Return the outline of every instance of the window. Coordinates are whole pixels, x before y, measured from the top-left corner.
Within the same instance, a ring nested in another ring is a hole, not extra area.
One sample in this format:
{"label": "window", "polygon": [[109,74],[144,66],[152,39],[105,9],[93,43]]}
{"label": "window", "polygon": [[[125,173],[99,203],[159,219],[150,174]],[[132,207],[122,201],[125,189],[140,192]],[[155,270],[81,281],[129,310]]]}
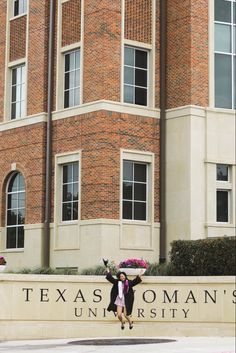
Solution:
{"label": "window", "polygon": [[25,186],[24,179],[21,173],[15,173],[10,179],[7,191],[7,223],[6,221],[7,229],[7,235],[6,246],[8,249],[13,248],[24,248],[24,233],[25,213]]}
{"label": "window", "polygon": [[224,190],[217,190],[217,222],[228,222],[229,220],[229,192]]}
{"label": "window", "polygon": [[236,109],[236,0],[215,0],[215,40],[214,46],[215,54],[215,106],[219,108],[223,108]]}
{"label": "window", "polygon": [[71,163],[62,165],[62,217],[62,221],[67,221],[78,220],[78,212],[79,190],[79,162]]}
{"label": "window", "polygon": [[14,12],[13,10],[14,16],[19,16],[17,15],[23,14],[27,12],[27,0],[14,0]]}
{"label": "window", "polygon": [[230,197],[231,193],[232,185],[230,181],[230,166],[225,164],[217,164],[216,167],[216,181],[217,185],[216,196],[216,218],[217,222],[229,222],[230,220],[230,212],[229,214],[230,209],[229,204],[230,206]]}
{"label": "window", "polygon": [[22,117],[25,115],[25,65],[22,65],[12,69],[12,75],[11,96],[11,119],[14,119]]}
{"label": "window", "polygon": [[64,81],[64,108],[66,108],[76,106],[80,104],[80,50],[77,50],[72,52],[65,54],[65,60]]}
{"label": "window", "polygon": [[228,165],[218,164],[217,167],[217,180],[220,181],[229,181],[229,176]]}
{"label": "window", "polygon": [[141,220],[143,221],[147,220],[147,179],[148,181],[147,172],[147,164],[143,163],[139,163],[125,160],[123,162],[123,219],[137,220]]}
{"label": "window", "polygon": [[124,102],[134,104],[140,105],[147,106],[147,98],[148,76],[148,52],[144,50],[137,49],[130,47],[126,46],[124,50]]}

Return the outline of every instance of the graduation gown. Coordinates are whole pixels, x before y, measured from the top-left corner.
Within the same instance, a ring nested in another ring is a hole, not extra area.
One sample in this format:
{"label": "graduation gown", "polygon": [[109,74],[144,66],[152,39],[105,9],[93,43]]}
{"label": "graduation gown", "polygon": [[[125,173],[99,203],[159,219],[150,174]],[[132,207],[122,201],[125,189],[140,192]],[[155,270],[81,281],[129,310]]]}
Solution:
{"label": "graduation gown", "polygon": [[[134,298],[134,294],[133,287],[138,284],[142,282],[141,278],[138,276],[132,280],[128,280],[129,285],[129,289],[127,293],[127,294],[124,295],[126,311],[127,311],[127,315],[131,315],[133,307]],[[110,294],[110,302],[108,307],[107,310],[110,311],[116,312],[117,311],[117,307],[115,303],[114,303],[118,294],[118,284],[119,280],[114,278],[111,274],[110,272],[106,274],[106,278],[109,282],[113,284]]]}

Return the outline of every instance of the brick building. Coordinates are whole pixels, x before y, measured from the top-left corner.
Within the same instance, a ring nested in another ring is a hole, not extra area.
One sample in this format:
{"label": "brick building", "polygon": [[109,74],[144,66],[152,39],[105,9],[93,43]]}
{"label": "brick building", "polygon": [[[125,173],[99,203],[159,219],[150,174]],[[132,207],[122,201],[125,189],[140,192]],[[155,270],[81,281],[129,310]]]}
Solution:
{"label": "brick building", "polygon": [[105,0],[1,0],[0,5],[0,214],[0,253],[4,255],[10,268],[33,267],[49,263],[53,267],[83,268],[97,264],[103,255],[118,261],[131,256],[142,257],[153,262],[167,258],[170,242],[174,239],[194,239],[235,234],[236,211],[235,204],[235,113],[236,101],[235,72],[236,0],[119,0],[115,1]]}

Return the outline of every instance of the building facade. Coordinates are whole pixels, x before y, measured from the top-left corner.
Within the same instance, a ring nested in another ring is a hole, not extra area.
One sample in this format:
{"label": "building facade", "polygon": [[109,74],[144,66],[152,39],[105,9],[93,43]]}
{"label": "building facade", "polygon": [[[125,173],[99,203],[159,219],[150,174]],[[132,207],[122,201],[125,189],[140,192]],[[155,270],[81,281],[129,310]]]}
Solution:
{"label": "building facade", "polygon": [[[171,241],[175,239],[192,239],[235,235],[236,210],[235,205],[236,188],[235,153],[235,130],[236,2],[227,0],[167,1],[166,13],[162,13],[160,1],[152,0],[54,0],[2,0],[0,4],[0,188],[0,252],[6,258],[9,268],[34,267],[48,263],[53,267],[81,268],[96,265],[104,255],[117,262],[128,257],[141,257],[156,263],[160,256],[161,213],[164,206],[166,227],[164,255],[167,259]],[[164,111],[165,137],[160,127],[162,109],[160,103],[161,88],[160,73],[164,64],[166,70],[165,107]],[[161,36],[160,21],[166,15],[166,32]],[[161,63],[162,42],[166,44],[166,61]],[[165,160],[161,158],[160,139],[165,141]],[[160,182],[161,169],[165,168],[165,189]],[[160,203],[160,195],[164,192],[165,204]]]}

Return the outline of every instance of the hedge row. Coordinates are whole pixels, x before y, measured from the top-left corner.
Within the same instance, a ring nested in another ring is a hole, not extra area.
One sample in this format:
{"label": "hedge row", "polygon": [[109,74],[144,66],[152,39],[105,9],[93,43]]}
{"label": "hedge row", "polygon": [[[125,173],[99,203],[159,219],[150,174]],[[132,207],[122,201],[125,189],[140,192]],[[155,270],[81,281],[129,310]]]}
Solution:
{"label": "hedge row", "polygon": [[170,260],[170,275],[193,276],[228,275],[236,275],[236,237],[223,237],[221,238],[217,238],[185,241],[181,240],[173,241],[171,245]]}

